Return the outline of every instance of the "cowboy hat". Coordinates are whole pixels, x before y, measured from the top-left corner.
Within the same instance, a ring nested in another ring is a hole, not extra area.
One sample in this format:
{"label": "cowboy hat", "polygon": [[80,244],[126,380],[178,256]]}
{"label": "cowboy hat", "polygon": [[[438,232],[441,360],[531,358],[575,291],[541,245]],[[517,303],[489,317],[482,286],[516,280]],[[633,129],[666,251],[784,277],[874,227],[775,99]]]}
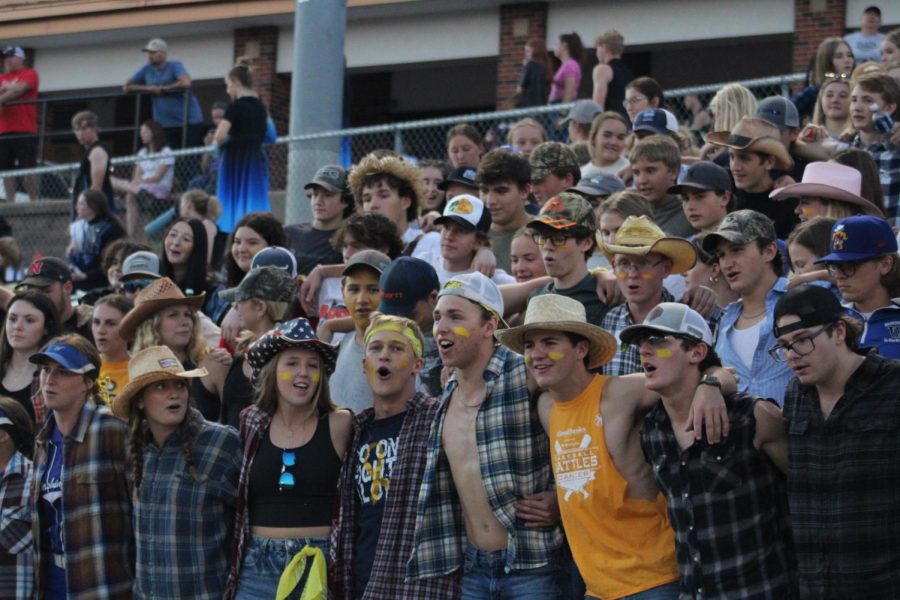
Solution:
{"label": "cowboy hat", "polygon": [[693,267],[697,259],[697,254],[693,245],[688,241],[682,238],[672,237],[666,237],[663,231],[651,220],[643,215],[639,217],[630,216],[626,219],[615,235],[614,243],[606,244],[598,232],[596,239],[599,248],[611,263],[615,254],[644,255],[652,252],[665,256],[673,261],[672,273],[676,274],[685,272]]}
{"label": "cowboy hat", "polygon": [[337,354],[337,347],[319,340],[314,333],[308,320],[304,318],[297,318],[279,324],[273,329],[267,332],[250,346],[247,355],[247,359],[252,369],[252,379],[255,384],[262,368],[273,358],[285,349],[294,348],[305,348],[317,352],[323,360],[325,371],[330,374],[334,371]]}
{"label": "cowboy hat", "polygon": [[852,167],[833,162],[811,162],[805,167],[801,182],[775,189],[770,194],[770,198],[778,200],[797,197],[813,197],[834,200],[857,206],[863,214],[886,218],[884,212],[872,202],[861,196],[862,176],[860,171]]}
{"label": "cowboy hat", "polygon": [[519,354],[524,354],[524,340],[526,333],[535,330],[549,330],[573,333],[587,339],[589,343],[588,368],[593,370],[609,362],[617,353],[617,342],[615,337],[605,330],[587,322],[585,309],[583,304],[571,298],[556,294],[542,294],[531,299],[527,306],[523,325],[496,331],[494,335],[499,342]]}
{"label": "cowboy hat", "polygon": [[135,354],[129,361],[128,370],[129,381],[118,395],[113,399],[111,410],[115,416],[127,420],[131,414],[131,399],[145,388],[156,382],[170,379],[203,377],[209,374],[204,367],[186,371],[171,349],[165,346],[151,346]]}
{"label": "cowboy hat", "polygon": [[120,323],[119,334],[122,339],[127,342],[133,340],[137,327],[144,321],[162,309],[174,305],[186,305],[195,311],[200,310],[204,304],[205,292],[195,296],[185,296],[175,283],[167,277],[163,277],[154,281],[135,296],[135,307],[127,313]]}
{"label": "cowboy hat", "polygon": [[790,169],[794,161],[780,139],[780,131],[775,125],[763,119],[752,117],[743,117],[731,131],[721,131],[709,133],[706,138],[709,143],[738,150],[744,150],[761,153],[773,156],[775,160],[774,168],[783,171]]}

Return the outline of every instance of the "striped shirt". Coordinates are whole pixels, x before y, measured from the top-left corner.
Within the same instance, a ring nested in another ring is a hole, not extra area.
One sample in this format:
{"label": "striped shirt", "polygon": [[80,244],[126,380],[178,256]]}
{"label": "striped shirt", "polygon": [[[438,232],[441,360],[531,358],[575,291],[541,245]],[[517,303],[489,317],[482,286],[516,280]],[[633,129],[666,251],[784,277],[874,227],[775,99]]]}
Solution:
{"label": "striped shirt", "polygon": [[[484,372],[485,396],[476,416],[476,440],[484,489],[493,514],[509,533],[505,567],[511,570],[534,569],[551,563],[562,545],[561,527],[527,528],[515,514],[515,502],[532,494],[553,489],[548,440],[530,400],[524,359],[503,346],[497,346]],[[452,573],[462,566],[466,542],[461,505],[454,486],[448,460],[442,445],[444,423],[450,398],[458,385],[454,374],[448,382],[427,445],[427,462],[419,495],[412,556],[408,565],[407,576],[414,580]]]}
{"label": "striped shirt", "polygon": [[730,434],[718,444],[710,445],[703,439],[681,450],[662,400],[646,415],[641,432],[642,449],[666,498],[670,519],[676,535],[676,553],[679,570],[682,600],[698,598],[779,600],[790,597],[795,563],[787,515],[787,500],[784,476],[768,458],[754,446],[756,423],[754,415],[755,397],[738,393],[726,398],[730,428]]}
{"label": "striped shirt", "polygon": [[851,143],[853,147],[860,148],[869,153],[874,160],[879,172],[879,176],[884,198],[884,207],[887,220],[894,228],[900,226],[900,147],[889,142],[876,142],[868,146],[864,145],[858,134]]}
{"label": "striped shirt", "polygon": [[794,379],[787,389],[784,414],[787,422],[789,470],[788,477],[788,496],[798,563],[801,596],[812,598],[900,598],[900,436],[900,362],[870,353],[845,383],[843,396],[836,403],[827,419],[823,419],[817,390]]}
{"label": "striped shirt", "polygon": [[193,462],[200,480],[190,474],[184,459],[181,436],[174,432],[160,448],[154,444],[150,435],[144,446],[144,467],[140,495],[134,506],[134,519],[137,556],[135,590],[135,598],[164,598],[221,599],[227,574],[241,457],[240,439],[236,431],[229,427],[205,421],[197,410],[187,417],[196,419],[198,430],[192,445]]}
{"label": "striped shirt", "polygon": [[18,451],[13,454],[0,478],[0,598],[12,600],[30,600],[33,596],[33,548],[31,491],[33,471],[32,462]]}

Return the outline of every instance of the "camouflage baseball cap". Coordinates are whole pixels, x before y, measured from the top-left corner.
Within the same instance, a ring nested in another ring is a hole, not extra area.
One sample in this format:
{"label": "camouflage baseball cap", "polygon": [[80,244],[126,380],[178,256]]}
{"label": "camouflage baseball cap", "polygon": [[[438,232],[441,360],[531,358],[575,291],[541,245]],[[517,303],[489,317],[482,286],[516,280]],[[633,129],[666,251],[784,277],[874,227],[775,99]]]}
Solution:
{"label": "camouflage baseball cap", "polygon": [[714,253],[720,240],[723,239],[729,242],[741,245],[760,239],[770,242],[778,239],[773,224],[770,218],[759,212],[747,209],[743,209],[727,214],[716,231],[707,235],[703,241],[703,249],[708,252]]}
{"label": "camouflage baseball cap", "polygon": [[232,303],[249,299],[255,299],[280,302],[289,302],[293,296],[296,284],[295,279],[285,270],[275,267],[261,267],[249,271],[238,286],[224,290],[220,294],[220,298],[227,302]]}
{"label": "camouflage baseball cap", "polygon": [[570,192],[563,192],[553,197],[544,204],[539,215],[528,223],[528,227],[545,226],[558,230],[564,230],[579,227],[592,234],[596,229],[595,215],[591,204],[581,195]]}
{"label": "camouflage baseball cap", "polygon": [[568,145],[558,142],[545,142],[534,148],[529,158],[532,182],[541,181],[554,171],[565,170],[580,170],[576,154]]}

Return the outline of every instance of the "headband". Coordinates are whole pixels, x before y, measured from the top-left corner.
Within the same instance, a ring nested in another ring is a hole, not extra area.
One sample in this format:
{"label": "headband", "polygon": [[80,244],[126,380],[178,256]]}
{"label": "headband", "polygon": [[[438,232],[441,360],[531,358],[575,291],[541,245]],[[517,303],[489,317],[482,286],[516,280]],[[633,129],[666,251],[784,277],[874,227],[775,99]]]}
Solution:
{"label": "headband", "polygon": [[366,347],[371,337],[375,334],[382,331],[392,331],[397,332],[404,336],[410,343],[416,357],[423,358],[423,348],[421,340],[413,328],[407,325],[403,325],[393,322],[388,322],[371,327],[367,332],[364,340]]}

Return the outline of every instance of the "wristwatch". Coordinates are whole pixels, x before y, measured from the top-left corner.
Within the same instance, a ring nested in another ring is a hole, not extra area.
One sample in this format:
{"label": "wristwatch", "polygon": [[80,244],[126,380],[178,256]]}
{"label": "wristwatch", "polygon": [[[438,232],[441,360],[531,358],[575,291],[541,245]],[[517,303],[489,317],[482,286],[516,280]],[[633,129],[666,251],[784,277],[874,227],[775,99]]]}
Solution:
{"label": "wristwatch", "polygon": [[699,380],[699,385],[707,385],[712,386],[718,388],[721,392],[721,383],[717,377],[710,375],[705,375]]}

